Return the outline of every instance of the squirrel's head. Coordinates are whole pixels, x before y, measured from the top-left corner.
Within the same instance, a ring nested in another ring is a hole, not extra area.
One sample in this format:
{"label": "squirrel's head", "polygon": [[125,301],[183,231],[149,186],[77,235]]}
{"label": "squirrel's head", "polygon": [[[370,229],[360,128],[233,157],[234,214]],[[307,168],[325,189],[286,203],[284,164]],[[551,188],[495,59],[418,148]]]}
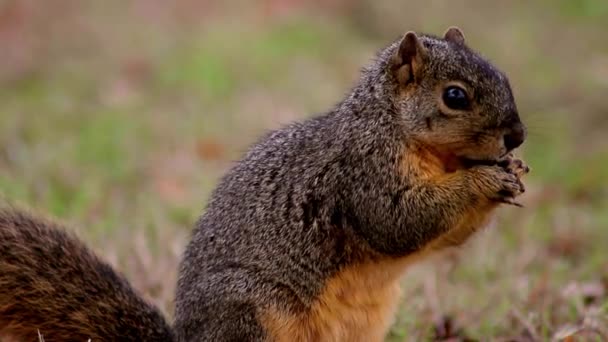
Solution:
{"label": "squirrel's head", "polygon": [[463,160],[478,161],[497,160],[523,143],[526,136],[526,129],[519,116],[508,79],[504,74],[485,59],[465,45],[464,35],[459,28],[452,27],[447,30],[442,38],[408,32],[403,38],[384,51],[385,57],[384,71],[385,81],[389,82],[387,91],[391,93],[392,108],[396,108],[397,114],[407,125],[412,138],[444,153]]}

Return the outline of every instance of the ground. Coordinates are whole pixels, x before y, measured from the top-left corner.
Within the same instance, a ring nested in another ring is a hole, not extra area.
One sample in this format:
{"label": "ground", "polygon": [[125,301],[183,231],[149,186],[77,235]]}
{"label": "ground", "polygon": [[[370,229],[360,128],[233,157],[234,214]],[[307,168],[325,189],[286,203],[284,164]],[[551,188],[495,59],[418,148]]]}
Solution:
{"label": "ground", "polygon": [[0,42],[4,51],[0,69],[0,196],[65,220],[94,248],[119,268],[141,290],[171,315],[177,260],[218,178],[260,134],[283,124],[324,111],[341,98],[357,77],[359,69],[385,44],[410,29],[440,34],[451,24],[462,28],[470,45],[489,58],[509,75],[523,121],[529,126],[530,136],[519,153],[531,167],[522,208],[503,208],[495,223],[465,246],[415,266],[403,277],[404,295],[400,311],[388,341],[413,341],[454,337],[487,340],[548,340],[553,339],[608,340],[608,140],[604,137],[608,127],[608,42],[606,38],[608,3],[602,0],[515,1],[498,3],[474,0],[457,3],[446,1],[419,2],[355,0],[280,0],[215,2],[187,0],[170,2],[143,0],[101,2],[68,0],[39,3],[34,0],[0,0]]}

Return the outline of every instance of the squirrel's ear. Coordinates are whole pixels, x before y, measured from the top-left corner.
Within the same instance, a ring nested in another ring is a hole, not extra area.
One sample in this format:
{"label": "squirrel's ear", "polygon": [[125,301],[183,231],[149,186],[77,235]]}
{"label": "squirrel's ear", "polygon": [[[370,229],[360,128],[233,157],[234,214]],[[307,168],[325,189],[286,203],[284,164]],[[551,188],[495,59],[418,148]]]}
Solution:
{"label": "squirrel's ear", "polygon": [[444,40],[460,45],[464,45],[465,39],[463,32],[457,27],[453,26],[448,28],[444,34]]}
{"label": "squirrel's ear", "polygon": [[420,78],[420,72],[427,55],[427,51],[418,38],[415,32],[409,31],[404,36],[401,41],[397,52],[393,58],[393,67],[397,75],[398,81],[402,84],[407,84]]}

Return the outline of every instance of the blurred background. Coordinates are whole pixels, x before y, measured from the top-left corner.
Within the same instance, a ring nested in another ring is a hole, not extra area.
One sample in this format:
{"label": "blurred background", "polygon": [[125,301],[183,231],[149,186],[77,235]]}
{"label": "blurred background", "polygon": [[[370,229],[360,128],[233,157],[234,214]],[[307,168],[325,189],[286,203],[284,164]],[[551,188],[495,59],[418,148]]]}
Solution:
{"label": "blurred background", "polygon": [[522,118],[531,132],[520,154],[531,165],[523,207],[501,209],[497,223],[458,251],[450,251],[414,267],[405,275],[401,309],[388,341],[483,339],[487,340],[608,340],[608,99],[608,0],[479,1],[267,0],[252,1],[160,0],[52,0],[0,0],[0,197],[62,219],[125,274],[142,291],[171,315],[177,263],[192,228],[218,178],[260,134],[286,123],[322,112],[340,100],[376,51],[409,29],[441,35],[449,25],[461,26],[470,45],[497,64],[510,77]]}

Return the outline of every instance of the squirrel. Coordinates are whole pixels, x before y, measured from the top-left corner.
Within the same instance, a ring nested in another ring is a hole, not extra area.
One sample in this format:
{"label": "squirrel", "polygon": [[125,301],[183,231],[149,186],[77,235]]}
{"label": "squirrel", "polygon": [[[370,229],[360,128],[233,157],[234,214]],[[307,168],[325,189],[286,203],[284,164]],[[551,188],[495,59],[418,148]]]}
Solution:
{"label": "squirrel", "polygon": [[400,294],[399,279],[408,265],[432,252],[461,244],[484,226],[501,203],[512,204],[525,189],[521,179],[530,169],[512,154],[526,139],[526,128],[520,118],[508,79],[503,72],[466,45],[463,32],[452,26],[440,37],[410,31],[382,50],[364,70],[351,92],[329,112],[274,130],[258,141],[221,179],[196,225],[180,264],[176,294],[174,323],[170,326],[156,308],[143,300],[126,280],[65,229],[15,208],[0,210],[0,335],[30,341],[40,332],[48,340],[227,341],[383,341],[392,322]]}

